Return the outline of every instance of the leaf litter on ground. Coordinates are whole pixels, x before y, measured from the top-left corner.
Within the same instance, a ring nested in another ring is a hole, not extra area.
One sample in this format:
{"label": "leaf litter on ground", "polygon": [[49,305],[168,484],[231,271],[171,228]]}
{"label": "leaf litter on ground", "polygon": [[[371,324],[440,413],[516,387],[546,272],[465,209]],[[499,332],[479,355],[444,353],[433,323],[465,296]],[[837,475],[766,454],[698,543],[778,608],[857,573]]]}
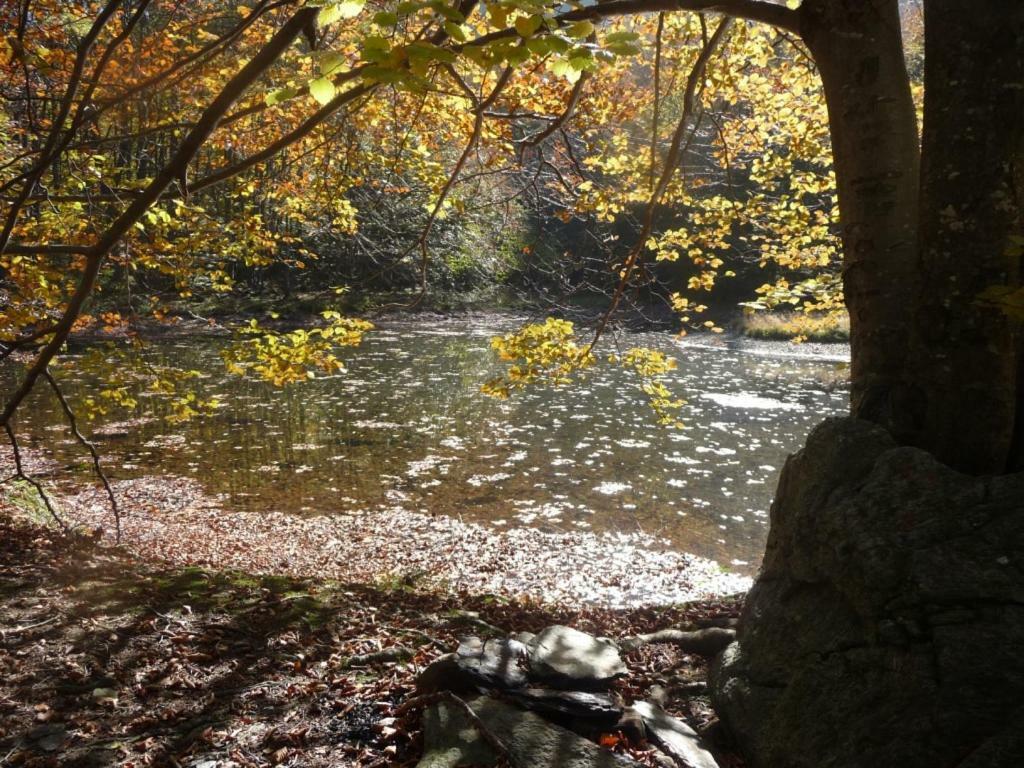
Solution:
{"label": "leaf litter on ground", "polygon": [[[293,765],[414,766],[422,747],[417,712],[396,716],[395,709],[413,696],[416,673],[466,635],[536,631],[552,624],[567,624],[598,635],[622,637],[677,625],[736,617],[738,598],[714,598],[713,580],[679,593],[702,601],[660,606],[668,600],[611,601],[600,596],[621,594],[624,571],[608,576],[608,562],[593,542],[503,539],[447,519],[354,521],[233,513],[222,509],[191,480],[150,478],[116,485],[126,511],[124,547],[110,547],[110,517],[97,490],[62,496],[59,503],[78,525],[106,525],[106,537],[60,538],[53,529],[24,521],[8,503],[0,507],[0,765],[237,766]],[[656,685],[691,692],[704,675],[703,662],[661,644],[627,654],[630,676],[616,685],[626,701],[643,699]],[[604,589],[581,601],[577,587],[545,589],[559,568],[583,568],[604,568]],[[706,695],[686,695],[672,701],[669,708],[700,730],[715,723]],[[654,766],[657,752],[620,734],[607,734],[607,746]],[[686,566],[656,559],[633,578],[667,568],[655,586],[687,578]],[[539,564],[539,571],[516,581],[516,569]],[[553,547],[569,551],[576,562],[549,551]]]}

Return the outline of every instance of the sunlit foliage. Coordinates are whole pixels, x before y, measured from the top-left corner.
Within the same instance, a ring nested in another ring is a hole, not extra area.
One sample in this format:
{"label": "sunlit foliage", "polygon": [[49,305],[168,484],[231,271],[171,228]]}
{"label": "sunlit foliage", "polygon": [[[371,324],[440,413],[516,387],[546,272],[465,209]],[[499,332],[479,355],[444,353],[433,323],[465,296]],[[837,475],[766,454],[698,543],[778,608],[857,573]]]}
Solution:
{"label": "sunlit foliage", "polygon": [[321,314],[328,321],[326,326],[282,332],[263,329],[254,318],[241,333],[251,336],[229,347],[222,355],[229,371],[238,375],[253,374],[278,386],[317,377],[317,371],[328,375],[345,369],[337,354],[337,348],[359,346],[365,333],[374,327],[367,321],[343,316],[335,311],[326,311]]}
{"label": "sunlit foliage", "polygon": [[[128,323],[169,318],[169,305],[191,300],[219,301],[287,271],[322,287],[328,275],[345,274],[386,281],[393,274],[415,275],[420,294],[429,290],[439,264],[451,275],[481,265],[494,277],[511,271],[513,256],[532,251],[510,247],[502,230],[520,227],[527,211],[547,222],[628,229],[649,200],[676,123],[688,116],[684,146],[634,269],[621,269],[634,243],[618,234],[581,256],[610,266],[605,291],[621,281],[622,293],[656,291],[678,311],[682,327],[721,329],[702,318],[706,294],[742,264],[756,263],[778,274],[752,298],[753,307],[787,305],[814,312],[842,310],[836,268],[835,192],[824,103],[814,66],[798,44],[764,24],[734,23],[700,80],[693,115],[684,116],[682,91],[716,17],[685,13],[588,19],[589,3],[563,5],[541,0],[471,4],[324,0],[316,24],[274,61],[219,122],[187,167],[106,255],[96,290],[99,301],[118,305]],[[113,21],[99,26],[100,4],[38,0],[27,23],[12,5],[0,12],[0,190],[15,198],[54,135],[61,150],[11,209],[9,242],[30,247],[3,252],[0,338],[12,339],[57,321],[87,264],[87,250],[172,161],[183,139],[230,80],[303,3],[127,2]],[[230,368],[282,384],[341,369],[335,348],[357,344],[366,328],[339,315],[323,327],[287,333],[258,330],[226,356]],[[499,395],[535,381],[561,382],[600,359],[566,327],[552,320],[495,342],[511,369],[487,390]],[[632,365],[662,420],[678,401],[661,390],[653,357],[637,354]],[[652,275],[674,261],[693,267],[684,285],[660,286]],[[55,124],[67,88],[73,88],[64,125]],[[338,259],[358,259],[366,266],[350,271]],[[489,241],[463,236],[486,231]]]}

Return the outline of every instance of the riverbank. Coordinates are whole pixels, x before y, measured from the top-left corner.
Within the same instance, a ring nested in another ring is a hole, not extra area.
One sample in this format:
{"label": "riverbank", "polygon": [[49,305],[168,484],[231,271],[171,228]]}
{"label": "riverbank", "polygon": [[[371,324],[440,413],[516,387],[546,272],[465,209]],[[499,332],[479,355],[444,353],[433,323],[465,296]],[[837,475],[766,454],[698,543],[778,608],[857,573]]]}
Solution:
{"label": "riverbank", "polygon": [[[438,592],[396,583],[386,587],[212,569],[174,567],[145,561],[125,549],[95,544],[86,537],[59,538],[52,529],[27,522],[0,506],[0,763],[29,767],[82,765],[263,766],[413,766],[422,749],[418,715],[398,713],[397,707],[411,697],[416,674],[468,632],[487,637],[563,623],[599,635],[622,637],[673,626],[735,618],[739,607],[735,600],[714,600],[674,607],[613,610],[586,605],[553,604],[464,591]],[[701,662],[668,646],[654,644],[625,655],[630,674],[618,692],[631,700],[645,697],[654,685],[666,686],[671,695],[666,707],[704,732],[713,726],[714,717],[700,683],[706,671]],[[618,739],[615,749],[653,767],[657,753],[645,744]]]}
{"label": "riverbank", "polygon": [[[849,362],[849,326],[846,317],[824,319],[809,317],[801,313],[746,313],[724,322],[726,332],[714,333],[702,329],[677,336],[681,347],[729,349],[764,356]],[[256,319],[263,327],[276,330],[314,327],[323,321],[317,312],[294,309],[285,315],[269,309],[247,313],[220,313],[208,316],[179,311],[158,321],[151,317],[119,317],[82,324],[71,336],[72,342],[83,344],[136,337],[150,341],[232,336]],[[511,331],[526,323],[541,321],[548,313],[522,306],[484,307],[475,304],[458,308],[418,307],[413,310],[388,305],[355,314],[381,328],[422,327],[426,325],[447,329],[463,327],[490,327],[495,333]],[[672,316],[653,317],[634,312],[619,315],[609,327],[608,338],[614,338],[617,333],[657,332],[672,336],[680,331]],[[601,320],[602,312],[593,307],[564,307],[555,315],[573,321],[584,336]]]}
{"label": "riverbank", "polygon": [[[112,484],[121,510],[122,547],[139,557],[180,567],[199,567],[302,578],[324,578],[373,584],[414,586],[449,593],[470,592],[556,604],[584,604],[604,608],[627,608],[671,604],[746,591],[752,579],[722,570],[714,561],[665,549],[664,542],[643,533],[547,532],[528,527],[506,529],[467,523],[451,516],[415,513],[397,507],[356,514],[337,514],[302,517],[273,511],[245,512],[226,508],[220,498],[207,495],[197,481],[179,477],[151,476]],[[100,487],[88,487],[53,498],[67,523],[100,532],[103,541],[113,544],[115,529],[108,499]],[[30,494],[20,494],[21,506],[33,503]],[[0,470],[10,470],[0,459]]]}
{"label": "riverbank", "polygon": [[848,343],[850,336],[849,316],[844,313],[807,313],[800,311],[745,311],[735,320],[734,325],[740,334],[754,339],[790,341],[807,341],[823,343]]}

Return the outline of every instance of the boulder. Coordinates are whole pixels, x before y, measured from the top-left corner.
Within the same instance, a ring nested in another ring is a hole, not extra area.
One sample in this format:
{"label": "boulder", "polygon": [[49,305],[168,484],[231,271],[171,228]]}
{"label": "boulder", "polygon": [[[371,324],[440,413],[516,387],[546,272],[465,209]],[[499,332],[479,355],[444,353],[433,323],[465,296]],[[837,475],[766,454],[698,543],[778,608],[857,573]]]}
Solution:
{"label": "boulder", "polygon": [[533,638],[529,644],[531,678],[564,688],[585,689],[606,687],[616,678],[626,674],[626,668],[620,656],[618,647],[611,639],[599,638],[569,627],[555,625],[544,629]]}
{"label": "boulder", "polygon": [[[489,697],[484,696],[468,701],[469,705],[491,734],[497,737],[507,750],[509,764],[514,768],[641,768],[636,762],[608,751],[568,730],[552,724],[535,714],[527,712]],[[458,768],[462,766],[490,766],[498,764],[498,756],[460,707],[443,702],[426,710],[424,714],[424,755],[416,768]]]}
{"label": "boulder", "polygon": [[753,767],[818,768],[1017,768],[1024,764],[1024,519],[1024,474],[977,478],[960,474],[919,449],[896,446],[884,429],[853,419],[832,419],[812,432],[805,448],[789,459],[780,478],[763,567],[744,605],[736,639],[712,666],[711,689],[716,711]]}

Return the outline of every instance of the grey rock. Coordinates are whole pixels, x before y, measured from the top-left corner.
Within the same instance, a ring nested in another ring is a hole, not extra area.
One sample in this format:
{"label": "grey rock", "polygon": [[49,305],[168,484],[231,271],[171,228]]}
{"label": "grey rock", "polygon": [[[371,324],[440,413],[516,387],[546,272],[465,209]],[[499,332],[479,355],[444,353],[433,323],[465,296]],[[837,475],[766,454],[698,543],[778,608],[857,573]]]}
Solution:
{"label": "grey rock", "polygon": [[780,478],[763,567],[745,602],[735,641],[718,659],[711,669],[712,699],[723,723],[754,767],[781,766],[788,768],[967,768],[1018,768],[1024,764],[1024,565],[1024,474],[979,478],[956,473],[922,450],[897,446],[883,429],[854,419],[832,419],[811,433],[806,448],[790,458]]}
{"label": "grey rock", "polygon": [[692,631],[673,629],[666,629],[652,633],[624,638],[619,642],[623,651],[630,652],[650,643],[662,643],[673,644],[686,653],[700,655],[706,657],[714,657],[735,639],[735,630],[730,628],[708,627]]}
{"label": "grey rock", "polygon": [[426,666],[419,674],[416,679],[416,690],[418,694],[432,693],[443,690],[459,693],[475,690],[478,686],[477,682],[459,667],[456,654],[450,653],[439,657]]}
{"label": "grey rock", "polygon": [[633,710],[642,718],[649,739],[674,760],[677,764],[686,768],[718,768],[718,764],[710,752],[701,745],[699,736],[689,725],[665,712],[659,705],[649,702],[641,702],[633,704]]}
{"label": "grey rock", "polygon": [[60,723],[47,723],[31,730],[28,735],[30,739],[34,740],[39,748],[45,751],[52,752],[61,749],[67,736],[67,730],[65,725]]}
{"label": "grey rock", "polygon": [[463,638],[456,652],[441,657],[433,662],[421,672],[417,680],[417,690],[423,693],[444,690],[463,692],[486,688],[516,689],[527,685],[527,647],[515,640],[509,639],[485,640],[475,637]]}
{"label": "grey rock", "polygon": [[612,729],[614,731],[621,731],[632,743],[639,743],[643,741],[647,738],[647,732],[642,716],[632,707],[627,707],[623,711],[619,720]]}
{"label": "grey rock", "polygon": [[510,698],[524,708],[549,716],[573,718],[590,722],[596,727],[605,726],[610,728],[622,717],[623,709],[612,696],[606,693],[598,693],[579,691],[567,691],[537,688],[527,688],[517,691],[513,691],[506,693]]}
{"label": "grey rock", "polygon": [[[638,763],[610,752],[568,730],[549,723],[539,716],[488,697],[480,697],[467,702],[491,733],[498,737],[508,751],[509,763],[514,768],[640,768]],[[417,768],[458,768],[462,766],[491,766],[497,764],[497,756],[460,708],[447,703],[440,703],[424,712],[424,755]]]}
{"label": "grey rock", "polygon": [[615,678],[626,674],[626,668],[621,659],[617,645],[609,639],[596,637],[569,627],[555,625],[542,630],[529,644],[531,677],[562,687],[579,688],[595,688],[607,686]]}
{"label": "grey rock", "polygon": [[517,641],[509,639],[501,639],[480,641],[476,638],[472,638],[461,643],[456,653],[458,664],[465,671],[488,685],[510,689],[524,686],[527,682],[527,664],[528,652],[526,647]]}

